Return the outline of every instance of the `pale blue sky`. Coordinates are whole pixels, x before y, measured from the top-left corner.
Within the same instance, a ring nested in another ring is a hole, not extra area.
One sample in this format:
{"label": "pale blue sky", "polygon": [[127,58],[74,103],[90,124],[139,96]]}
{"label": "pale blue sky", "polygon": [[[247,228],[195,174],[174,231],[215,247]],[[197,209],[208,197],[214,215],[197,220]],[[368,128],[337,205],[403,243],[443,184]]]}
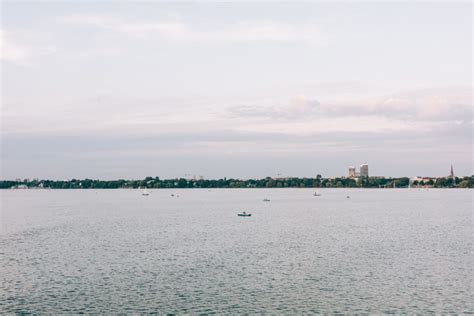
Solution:
{"label": "pale blue sky", "polygon": [[373,3],[351,2],[277,3],[232,3],[87,2],[23,2],[3,1],[1,27],[2,121],[2,178],[32,177],[49,178],[137,178],[146,176],[179,177],[189,174],[217,177],[312,176],[318,173],[328,176],[346,175],[348,166],[368,162],[371,174],[393,176],[446,175],[452,162],[457,174],[472,175],[472,4],[468,2],[397,2]]}

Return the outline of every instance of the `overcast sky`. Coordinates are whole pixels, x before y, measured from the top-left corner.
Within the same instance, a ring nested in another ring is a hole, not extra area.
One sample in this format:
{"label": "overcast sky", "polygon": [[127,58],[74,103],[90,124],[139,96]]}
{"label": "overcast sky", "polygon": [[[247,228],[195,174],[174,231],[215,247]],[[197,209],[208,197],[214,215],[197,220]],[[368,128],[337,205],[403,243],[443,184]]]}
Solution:
{"label": "overcast sky", "polygon": [[369,174],[387,176],[448,175],[452,163],[457,175],[473,175],[472,160],[473,119],[472,114],[472,3],[431,2],[367,3],[355,2],[321,3],[180,3],[64,1],[44,2],[2,1],[1,34],[1,178],[141,178],[146,176],[175,177],[202,175],[207,178],[230,177],[246,178],[272,176],[346,176],[348,166],[369,163]]}

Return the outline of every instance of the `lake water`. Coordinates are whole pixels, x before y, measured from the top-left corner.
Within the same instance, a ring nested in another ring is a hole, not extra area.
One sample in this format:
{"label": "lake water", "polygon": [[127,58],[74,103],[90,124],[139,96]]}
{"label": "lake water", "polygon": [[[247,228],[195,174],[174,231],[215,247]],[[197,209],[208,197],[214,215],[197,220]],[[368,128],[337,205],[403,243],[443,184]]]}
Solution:
{"label": "lake water", "polygon": [[[320,197],[313,196],[314,189],[197,189],[193,190],[151,190],[151,196],[142,196],[139,190],[1,190],[0,279],[0,312],[83,313],[103,312],[218,313],[311,313],[338,312],[345,313],[368,312],[400,313],[411,312],[461,313],[474,312],[472,288],[473,261],[472,190],[403,190],[323,189]],[[240,210],[251,211],[252,217],[237,217]]]}

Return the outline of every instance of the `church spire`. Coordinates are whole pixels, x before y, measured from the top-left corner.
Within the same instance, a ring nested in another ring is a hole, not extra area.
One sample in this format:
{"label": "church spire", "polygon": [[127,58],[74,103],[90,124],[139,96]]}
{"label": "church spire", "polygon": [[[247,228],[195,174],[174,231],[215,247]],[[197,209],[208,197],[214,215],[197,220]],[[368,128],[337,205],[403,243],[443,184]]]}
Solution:
{"label": "church spire", "polygon": [[452,179],[453,183],[453,186],[455,186],[455,178],[453,169],[453,165],[451,163],[451,168],[450,175]]}

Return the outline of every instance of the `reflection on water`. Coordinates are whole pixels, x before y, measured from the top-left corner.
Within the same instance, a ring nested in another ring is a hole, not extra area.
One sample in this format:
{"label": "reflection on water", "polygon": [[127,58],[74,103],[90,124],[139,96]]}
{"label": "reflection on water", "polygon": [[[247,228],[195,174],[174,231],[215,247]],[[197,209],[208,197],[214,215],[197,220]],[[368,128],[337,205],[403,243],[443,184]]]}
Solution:
{"label": "reflection on water", "polygon": [[[13,190],[1,192],[0,277],[0,312],[87,312],[240,313],[395,312],[473,312],[472,295],[472,194],[470,190],[362,190],[336,189],[318,190],[323,195],[315,197],[312,190],[302,189],[218,189],[214,190],[151,190],[149,197],[136,190]],[[240,211],[251,211],[252,217],[237,217]]]}

